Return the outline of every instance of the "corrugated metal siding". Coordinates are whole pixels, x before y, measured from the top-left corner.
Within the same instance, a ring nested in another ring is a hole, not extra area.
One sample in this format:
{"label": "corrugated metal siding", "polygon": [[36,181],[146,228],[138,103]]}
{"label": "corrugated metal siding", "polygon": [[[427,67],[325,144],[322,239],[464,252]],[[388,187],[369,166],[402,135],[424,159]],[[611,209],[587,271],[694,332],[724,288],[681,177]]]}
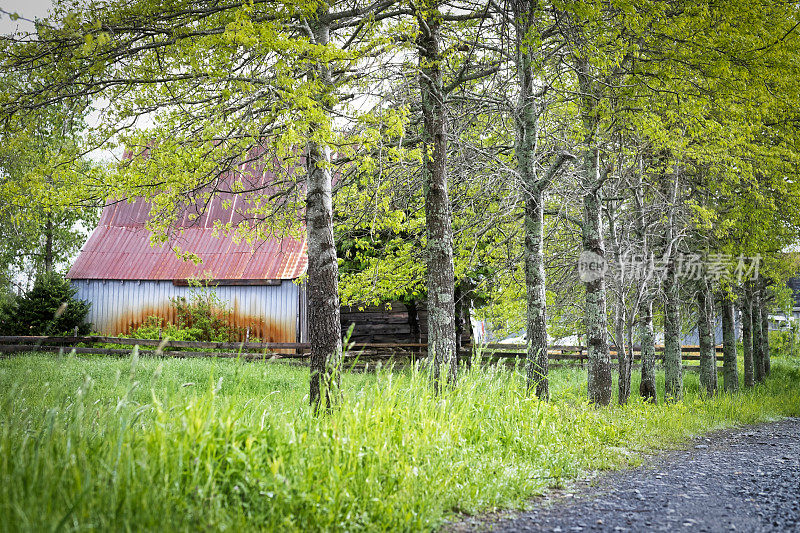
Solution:
{"label": "corrugated metal siding", "polygon": [[[189,298],[193,288],[174,285],[169,281],[72,280],[72,284],[77,288],[77,298],[89,301],[92,305],[87,319],[93,323],[94,331],[109,335],[126,334],[145,321],[148,316],[158,316],[174,323],[176,318],[170,299],[177,297]],[[212,288],[229,311],[229,323],[234,326],[250,329],[251,338],[257,338],[270,342],[296,342],[298,333],[304,329],[301,323],[298,330],[302,287],[286,279],[278,285],[238,286],[224,286]]]}

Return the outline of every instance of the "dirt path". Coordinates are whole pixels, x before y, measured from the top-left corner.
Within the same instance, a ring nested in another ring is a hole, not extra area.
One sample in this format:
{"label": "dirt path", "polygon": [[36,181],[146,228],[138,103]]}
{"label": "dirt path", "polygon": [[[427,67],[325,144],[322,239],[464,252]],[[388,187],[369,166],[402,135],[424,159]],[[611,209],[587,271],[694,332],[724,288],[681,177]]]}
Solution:
{"label": "dirt path", "polygon": [[516,514],[513,518],[483,518],[449,525],[450,531],[545,531],[554,532],[625,531],[800,531],[800,417],[779,422],[721,432],[694,441],[689,450],[666,454],[637,469],[601,476],[594,486],[585,487],[575,493],[542,500],[534,510]]}

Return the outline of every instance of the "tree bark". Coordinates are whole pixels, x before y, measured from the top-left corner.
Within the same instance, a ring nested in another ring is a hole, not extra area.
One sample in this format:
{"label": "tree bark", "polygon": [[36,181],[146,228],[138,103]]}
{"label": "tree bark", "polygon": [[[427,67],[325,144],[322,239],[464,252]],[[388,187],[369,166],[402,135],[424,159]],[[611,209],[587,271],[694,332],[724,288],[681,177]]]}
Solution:
{"label": "tree bark", "polygon": [[[586,283],[585,319],[587,330],[587,348],[589,361],[588,376],[588,391],[590,401],[599,405],[609,405],[612,394],[612,380],[610,356],[607,339],[607,324],[605,278],[601,275]],[[599,262],[605,261],[605,254],[600,215],[601,210],[598,192],[591,192],[584,196],[584,213],[582,237],[584,251],[594,254],[593,258]],[[598,173],[597,165],[599,154],[597,150],[591,150],[583,156],[586,173]]]}
{"label": "tree bark", "polygon": [[665,292],[664,353],[665,385],[665,401],[681,401],[683,393],[683,375],[682,358],[680,336],[681,338],[680,315],[679,282],[673,259],[675,254],[671,254],[671,258],[668,264]]}
{"label": "tree bark", "polygon": [[763,323],[761,319],[761,295],[757,285],[754,284],[752,292],[752,331],[754,379],[756,383],[761,383],[765,380],[764,371],[764,364],[763,360],[764,354],[764,346],[763,337],[766,332],[763,331]]}
{"label": "tree bark", "polygon": [[761,348],[763,371],[763,376],[765,379],[769,377],[771,365],[769,347],[769,322],[768,317],[769,313],[768,308],[768,297],[766,285],[762,285],[761,289],[760,306],[760,315],[762,335],[761,336]]}
{"label": "tree bark", "polygon": [[682,362],[680,300],[680,287],[676,263],[678,248],[675,232],[675,220],[678,202],[681,179],[681,165],[675,162],[674,171],[674,178],[671,184],[670,203],[666,236],[666,249],[664,253],[667,259],[667,266],[666,275],[663,287],[664,295],[664,356],[663,360],[665,373],[665,402],[680,401],[683,396],[683,369]]}
{"label": "tree bark", "polygon": [[53,247],[54,235],[54,231],[52,217],[52,213],[47,213],[45,225],[45,248],[43,261],[45,272],[49,274],[53,272],[55,263]]}
{"label": "tree bark", "polygon": [[463,341],[462,338],[464,331],[463,295],[463,293],[458,283],[456,283],[454,289],[455,309],[456,347],[457,353],[460,353]]}
{"label": "tree bark", "polygon": [[627,405],[631,391],[632,363],[632,359],[633,347],[632,342],[626,345],[625,336],[625,319],[624,302],[621,296],[617,303],[617,311],[618,315],[615,326],[615,335],[618,340],[617,352],[618,368],[618,401],[619,405]]}
{"label": "tree bark", "polygon": [[[614,332],[616,339],[616,346],[618,366],[618,405],[626,405],[630,397],[633,347],[632,343],[626,344],[625,330],[627,319],[627,309],[625,301],[624,280],[624,272],[620,272],[618,280],[618,291],[614,315]],[[621,255],[619,242],[616,229],[616,222],[613,204],[610,204],[606,212],[608,220],[608,232],[615,262],[621,265]],[[626,347],[630,346],[630,353]]]}
{"label": "tree bark", "polygon": [[538,141],[538,120],[540,113],[534,85],[535,79],[533,68],[535,48],[529,42],[535,21],[535,9],[537,2],[530,0],[522,0],[512,3],[515,29],[517,78],[519,83],[519,96],[516,112],[515,156],[517,161],[517,170],[524,194],[524,262],[526,281],[527,379],[528,390],[535,388],[537,397],[546,400],[550,397],[548,375],[549,367],[546,322],[546,276],[544,266],[544,190],[547,184],[538,177],[535,161]]}
{"label": "tree bark", "polygon": [[[587,57],[577,56],[575,62],[580,92],[581,117],[583,132],[581,161],[582,167],[583,211],[582,232],[582,244],[583,252],[594,263],[605,265],[605,253],[601,215],[600,190],[602,183],[600,168],[600,150],[597,144],[599,121],[597,113],[597,107],[600,97]],[[611,364],[607,336],[607,320],[605,279],[602,273],[585,282],[585,322],[587,331],[588,373],[588,394],[590,402],[600,405],[608,405],[612,397],[612,379]]]}
{"label": "tree bark", "polygon": [[646,297],[640,307],[640,335],[642,368],[641,369],[641,379],[639,391],[640,395],[646,402],[657,403],[657,397],[655,377],[655,348],[652,309],[652,300]]}
{"label": "tree bark", "polygon": [[423,117],[423,183],[425,200],[427,272],[429,361],[435,392],[439,392],[444,385],[453,385],[457,377],[453,245],[451,205],[449,200],[446,168],[447,146],[447,123],[442,81],[440,43],[441,20],[437,2],[433,2],[429,8],[416,14],[421,25],[418,39],[421,98]]}
{"label": "tree bark", "polygon": [[[639,282],[638,310],[639,318],[639,328],[641,367],[641,375],[639,391],[640,395],[646,402],[657,403],[657,396],[655,378],[655,343],[653,327],[652,306],[652,298],[650,290],[651,277],[648,272]],[[648,258],[650,254],[649,240],[644,223],[644,196],[642,182],[642,173],[638,173],[638,179],[633,193],[636,233],[641,244],[642,258]]]}
{"label": "tree bark", "polygon": [[697,328],[699,337],[700,357],[700,385],[701,391],[710,396],[714,395],[716,388],[716,356],[712,329],[713,323],[710,311],[713,305],[706,280],[702,280],[699,284],[697,292],[697,299],[698,315]]}
{"label": "tree bark", "polygon": [[721,297],[722,319],[723,349],[723,386],[725,391],[730,393],[737,392],[739,388],[739,379],[737,365],[737,351],[735,331],[734,310],[734,304],[724,293]]}
{"label": "tree bark", "polygon": [[548,378],[549,362],[547,353],[548,347],[546,325],[546,301],[543,241],[543,211],[544,196],[540,190],[528,191],[525,212],[525,270],[526,274],[528,353],[527,381],[529,390],[535,385],[537,397],[546,401],[549,397],[549,382]]}
{"label": "tree bark", "polygon": [[742,294],[741,301],[742,338],[744,363],[744,387],[753,387],[754,383],[754,368],[753,345],[753,332],[752,299],[749,284],[744,287]]}
{"label": "tree bark", "polygon": [[[340,381],[339,374],[342,352],[342,338],[338,289],[338,265],[333,231],[332,190],[329,148],[312,141],[306,147],[307,181],[306,213],[308,248],[308,335],[311,346],[310,355],[310,403],[317,413],[323,405],[328,410],[338,401]],[[313,29],[315,39],[318,45],[327,45],[330,38],[330,25],[327,14],[327,9],[322,3]],[[332,87],[330,67],[320,61],[316,74],[325,90]],[[324,108],[329,109],[328,94],[324,91],[321,96]]]}

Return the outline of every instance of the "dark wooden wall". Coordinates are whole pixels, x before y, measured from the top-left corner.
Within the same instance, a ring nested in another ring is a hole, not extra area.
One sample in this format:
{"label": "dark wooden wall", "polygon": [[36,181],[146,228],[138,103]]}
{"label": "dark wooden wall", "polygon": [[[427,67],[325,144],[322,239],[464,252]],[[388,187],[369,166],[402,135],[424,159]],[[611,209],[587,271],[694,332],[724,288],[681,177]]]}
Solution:
{"label": "dark wooden wall", "polygon": [[343,335],[346,333],[351,324],[355,325],[350,341],[358,343],[410,343],[427,342],[427,311],[424,303],[417,303],[417,321],[419,329],[419,335],[413,334],[407,306],[399,302],[392,302],[388,307],[384,304],[377,306],[364,306],[362,310],[357,306],[341,306],[341,318]]}

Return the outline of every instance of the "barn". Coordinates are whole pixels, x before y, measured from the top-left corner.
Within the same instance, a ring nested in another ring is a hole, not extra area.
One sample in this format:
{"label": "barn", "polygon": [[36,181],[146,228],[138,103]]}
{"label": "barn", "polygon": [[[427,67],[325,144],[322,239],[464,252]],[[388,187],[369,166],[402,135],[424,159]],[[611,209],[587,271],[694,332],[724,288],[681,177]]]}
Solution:
{"label": "barn", "polygon": [[[67,275],[77,290],[76,297],[91,302],[89,320],[97,332],[108,335],[127,334],[152,315],[174,323],[176,318],[171,299],[190,296],[189,279],[207,279],[226,309],[228,324],[250,331],[249,336],[269,342],[304,342],[306,338],[306,293],[304,284],[298,282],[308,268],[306,240],[287,237],[250,244],[243,240],[237,243],[231,236],[218,236],[214,230],[215,221],[238,223],[237,195],[223,194],[212,197],[199,217],[184,215],[171,242],[161,246],[151,246],[150,232],[145,226],[150,214],[150,203],[142,197],[130,202],[113,202],[104,207],[98,226],[87,241]],[[179,258],[173,250],[173,245],[197,255],[203,262],[197,264]]]}

